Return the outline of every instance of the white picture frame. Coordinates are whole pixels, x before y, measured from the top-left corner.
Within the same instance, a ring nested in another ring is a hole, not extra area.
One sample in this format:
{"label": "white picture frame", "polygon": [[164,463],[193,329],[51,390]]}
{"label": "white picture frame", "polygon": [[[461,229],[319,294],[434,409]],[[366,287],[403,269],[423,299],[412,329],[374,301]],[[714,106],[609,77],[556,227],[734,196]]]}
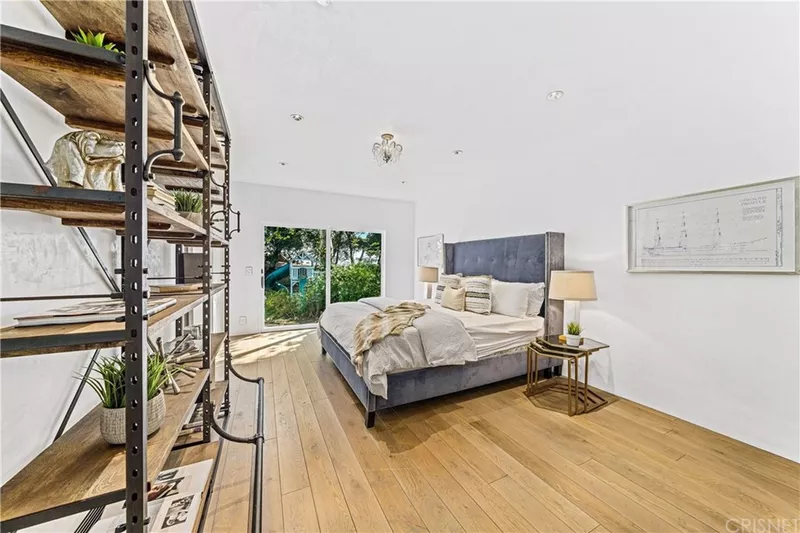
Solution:
{"label": "white picture frame", "polygon": [[417,240],[417,266],[422,267],[426,267],[443,268],[444,240],[443,233],[434,235],[419,237]]}
{"label": "white picture frame", "polygon": [[800,274],[800,177],[792,177],[628,205],[626,209],[627,249],[627,271],[633,273],[670,272]]}

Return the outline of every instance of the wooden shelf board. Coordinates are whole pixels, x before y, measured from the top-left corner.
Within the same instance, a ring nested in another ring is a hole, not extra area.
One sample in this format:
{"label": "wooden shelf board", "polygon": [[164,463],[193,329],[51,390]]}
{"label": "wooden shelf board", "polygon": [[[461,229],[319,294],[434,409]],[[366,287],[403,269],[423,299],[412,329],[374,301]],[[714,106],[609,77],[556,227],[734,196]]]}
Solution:
{"label": "wooden shelf board", "polygon": [[199,54],[197,44],[189,20],[184,1],[169,0],[168,5],[170,10],[181,40],[189,60],[193,63],[199,62]]}
{"label": "wooden shelf board", "polygon": [[[214,405],[214,416],[218,418],[221,408],[225,391],[229,385],[227,381],[212,382],[211,389],[211,400]],[[198,432],[178,437],[175,444],[177,446],[184,446],[196,443],[201,443],[203,438],[202,432]]]}
{"label": "wooden shelf board", "polygon": [[[0,329],[0,358],[75,351],[101,348],[123,346],[125,341],[124,322],[95,322],[91,323],[21,327],[9,326]],[[154,331],[168,324],[192,310],[205,300],[205,295],[170,295],[177,303],[150,317],[148,321],[148,330]],[[160,295],[153,295],[154,299]]]}
{"label": "wooden shelf board", "polygon": [[[193,71],[171,12],[166,0],[149,0],[148,5],[149,22],[148,45],[148,58],[160,64],[156,68],[157,76],[167,93],[171,94],[175,91],[181,92],[189,113],[208,116],[208,110],[203,99],[202,92]],[[100,2],[96,0],[42,0],[42,3],[66,31],[88,30],[105,32],[107,40],[124,46],[125,36],[125,14],[126,2],[122,0],[108,0]]]}
{"label": "wooden shelf board", "polygon": [[219,354],[222,349],[224,345],[224,341],[227,337],[227,333],[223,332],[221,333],[211,334],[210,353],[210,359],[213,363]]}
{"label": "wooden shelf board", "polygon": [[[124,229],[125,194],[121,192],[103,191],[73,188],[30,185],[2,182],[0,186],[0,208],[29,211],[62,219],[63,225],[107,228],[120,230]],[[161,235],[183,236],[188,234],[201,239],[205,237],[205,230],[171,209],[148,200],[148,224],[153,233],[149,238],[157,238]]]}
{"label": "wooden shelf board", "polygon": [[[158,297],[180,295],[184,295],[188,296],[193,295],[203,295],[202,291],[186,291],[164,292],[155,292],[151,291],[151,297]],[[212,283],[210,294],[213,296],[219,292],[224,289],[226,284],[223,282],[218,283]],[[213,339],[216,334],[211,334],[213,347]]]}
{"label": "wooden shelf board", "polygon": [[[0,491],[4,505],[0,511],[0,520],[6,521],[79,502],[86,509],[91,508],[93,501],[109,493],[124,491],[126,478],[125,463],[125,446],[111,446],[103,440],[99,428],[103,408],[98,406],[75,424],[58,440],[46,449],[5,484]],[[198,372],[195,379],[180,375],[181,394],[166,394],[166,416],[162,427],[147,440],[148,480],[152,479],[160,472],[172,450],[179,430],[210,372],[206,369]]]}
{"label": "wooden shelf board", "polygon": [[[225,162],[220,143],[216,135],[212,133],[211,138],[211,162],[213,168],[218,168],[225,169],[227,166]],[[184,120],[184,128],[187,129],[195,144],[202,150],[204,144],[203,141],[203,130],[202,125],[197,125],[196,121],[192,120],[193,121]]]}
{"label": "wooden shelf board", "polygon": [[[73,127],[97,130],[119,140],[124,137],[125,66],[114,52],[100,53],[91,47],[68,41],[3,25],[0,35],[0,51],[3,57],[1,69],[64,116],[67,124]],[[173,110],[170,103],[156,96],[151,89],[148,108],[149,151],[171,148],[173,133]],[[182,141],[185,154],[184,161],[193,168],[208,169],[201,152],[185,128],[181,128]],[[106,5],[108,2],[91,2],[92,5]],[[74,2],[58,2],[53,3],[70,5]]]}

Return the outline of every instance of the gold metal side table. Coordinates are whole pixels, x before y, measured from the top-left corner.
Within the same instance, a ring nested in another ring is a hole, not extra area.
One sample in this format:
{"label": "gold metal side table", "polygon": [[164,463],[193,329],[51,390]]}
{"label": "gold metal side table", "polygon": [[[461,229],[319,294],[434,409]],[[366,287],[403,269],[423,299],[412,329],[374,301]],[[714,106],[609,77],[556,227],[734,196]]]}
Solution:
{"label": "gold metal side table", "polygon": [[[568,346],[561,339],[559,335],[551,335],[543,337],[539,337],[529,345],[527,357],[527,380],[526,395],[539,407],[555,410],[572,416],[589,412],[607,403],[607,400],[588,387],[588,372],[590,355],[609,346],[592,339],[583,338],[580,346],[576,347]],[[538,378],[538,357],[556,358],[567,362],[568,372],[566,386],[562,381],[552,378],[540,382]],[[547,391],[565,393],[567,397],[567,410],[554,408],[537,402],[536,396]],[[584,358],[584,379],[581,385],[578,375],[578,361]],[[573,366],[575,376],[573,381]],[[582,408],[578,409],[579,402]]]}

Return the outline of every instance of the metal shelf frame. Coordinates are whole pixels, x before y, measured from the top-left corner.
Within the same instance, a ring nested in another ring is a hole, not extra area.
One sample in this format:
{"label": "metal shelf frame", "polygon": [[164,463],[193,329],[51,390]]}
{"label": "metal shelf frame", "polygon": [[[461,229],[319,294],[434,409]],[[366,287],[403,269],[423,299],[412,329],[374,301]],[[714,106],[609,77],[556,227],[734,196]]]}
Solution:
{"label": "metal shelf frame", "polygon": [[[144,313],[149,295],[147,259],[148,228],[147,183],[152,177],[149,168],[155,157],[171,156],[177,161],[181,161],[180,136],[176,134],[174,150],[149,153],[148,148],[148,99],[163,97],[173,102],[175,111],[175,128],[181,128],[182,114],[180,93],[169,95],[148,91],[148,0],[125,0],[125,94],[124,229],[122,236],[121,289],[110,272],[100,261],[109,284],[125,301],[123,354],[126,367],[126,420],[125,471],[126,533],[145,533],[152,517],[147,516],[148,469],[147,387],[148,323]],[[221,214],[225,240],[238,231],[238,212],[232,211],[230,203],[230,160],[231,136],[192,0],[185,0],[184,4],[198,50],[199,62],[194,71],[202,78],[202,92],[209,116],[201,117],[203,129],[202,156],[210,170],[197,172],[202,179],[204,237],[188,246],[202,246],[202,335],[203,355],[202,368],[210,370],[213,363],[211,351],[212,297],[218,290],[212,286],[212,275],[221,273],[224,279],[223,321],[224,325],[224,380],[229,383],[232,376],[257,385],[256,430],[255,435],[243,437],[230,434],[215,421],[215,408],[211,396],[211,378],[204,380],[201,395],[204,415],[202,440],[198,445],[211,442],[213,429],[223,440],[254,445],[250,511],[248,532],[261,533],[264,434],[263,425],[263,378],[250,379],[239,374],[232,365],[230,345],[230,254],[228,246],[223,246],[224,259],[222,272],[212,272],[213,220]],[[27,527],[86,509],[86,502],[77,501],[65,506],[22,517],[0,524],[2,531],[14,531],[20,526]],[[3,104],[51,186],[56,184],[24,128],[3,93]],[[221,134],[225,165],[223,184],[212,179],[212,135]],[[58,432],[63,434],[69,415],[85,385],[85,377],[81,382]],[[222,189],[222,210],[212,212],[212,189]],[[231,410],[229,386],[225,390],[220,410],[227,420]],[[118,501],[124,495],[119,490],[100,497],[95,505]],[[201,531],[213,486],[213,474],[199,520]],[[83,229],[79,227],[81,233],[98,261],[99,255]],[[214,131],[212,117],[216,112],[223,131]],[[232,230],[230,214],[237,213],[237,228]],[[61,47],[74,47],[74,43],[64,40]],[[182,321],[178,316],[175,330],[180,332]],[[90,367],[97,359],[98,349],[91,358]],[[100,517],[93,511],[90,516]]]}

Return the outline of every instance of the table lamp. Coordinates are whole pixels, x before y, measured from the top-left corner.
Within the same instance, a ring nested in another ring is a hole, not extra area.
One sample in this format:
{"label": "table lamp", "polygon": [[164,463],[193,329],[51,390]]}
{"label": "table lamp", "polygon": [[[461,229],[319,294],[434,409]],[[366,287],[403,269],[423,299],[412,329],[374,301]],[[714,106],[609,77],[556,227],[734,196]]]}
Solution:
{"label": "table lamp", "polygon": [[437,284],[439,277],[439,269],[434,267],[426,267],[422,266],[417,268],[417,279],[425,284],[425,289],[426,299],[430,299],[433,297],[431,290],[432,284]]}
{"label": "table lamp", "polygon": [[573,317],[572,321],[580,323],[580,301],[597,301],[596,289],[593,271],[583,271],[555,270],[551,273],[549,291],[548,295],[550,299],[574,302],[573,307]]}

